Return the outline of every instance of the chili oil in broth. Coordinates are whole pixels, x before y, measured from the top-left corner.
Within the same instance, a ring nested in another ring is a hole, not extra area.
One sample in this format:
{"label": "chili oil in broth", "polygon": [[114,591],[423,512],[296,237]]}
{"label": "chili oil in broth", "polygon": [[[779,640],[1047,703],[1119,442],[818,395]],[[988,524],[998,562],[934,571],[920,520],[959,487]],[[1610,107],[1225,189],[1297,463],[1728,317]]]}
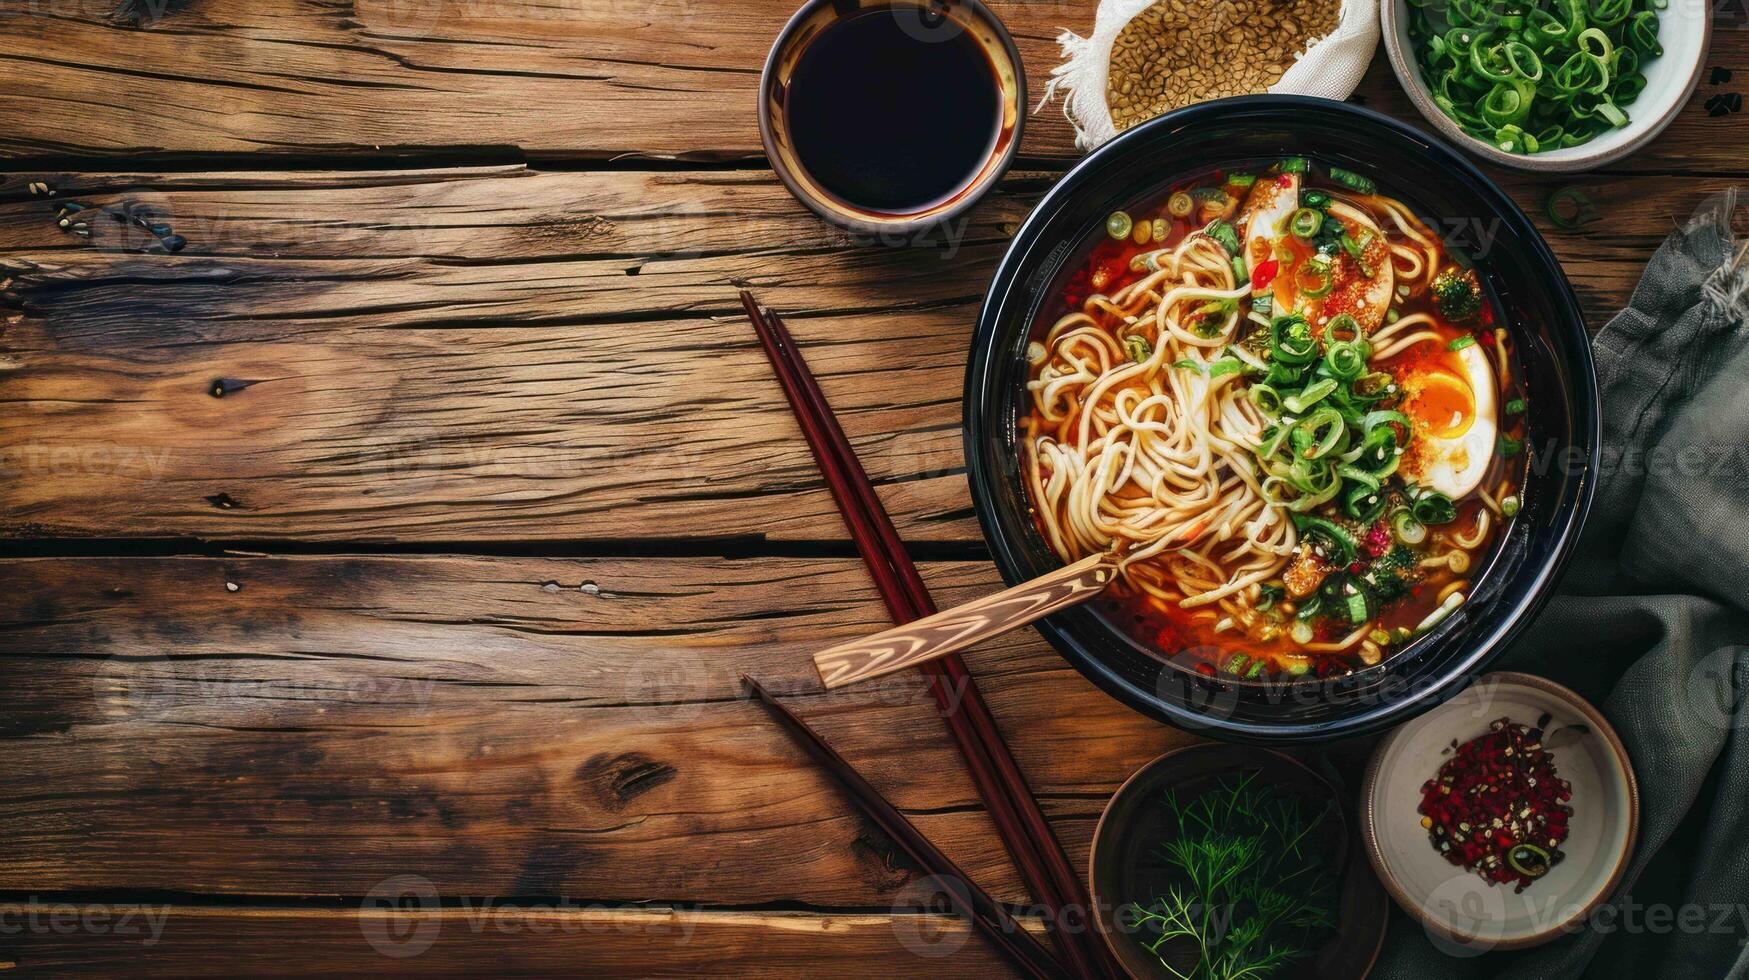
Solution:
{"label": "chili oil in broth", "polygon": [[[1518,511],[1524,472],[1525,388],[1511,333],[1479,278],[1410,207],[1351,171],[1293,158],[1236,165],[1173,182],[1169,191],[1109,217],[1106,228],[1047,301],[1028,346],[1030,410],[1020,419],[1024,467],[1038,530],[1065,562],[1117,545],[1129,547],[1124,574],[1095,608],[1121,630],[1174,663],[1187,655],[1200,673],[1254,681],[1335,676],[1376,664],[1414,642],[1462,603]],[[1167,372],[1195,372],[1206,405],[1219,390],[1214,432],[1238,445],[1203,483],[1251,508],[1241,526],[1272,512],[1274,521],[1245,556],[1227,557],[1244,531],[1187,518],[1169,539],[1148,541],[1148,533],[1067,530],[1097,497],[1109,523],[1195,510],[1168,507],[1134,480],[1117,487],[1086,476],[1078,499],[1071,473],[1093,460],[1076,446],[1086,419],[1086,447],[1110,440],[1115,399],[1168,429],[1171,412],[1195,414]],[[1322,449],[1334,425],[1295,435],[1321,407],[1335,408],[1348,419],[1330,466],[1299,458]],[[1363,353],[1361,374],[1305,405],[1334,379],[1325,361],[1340,343]],[[1291,371],[1276,359],[1295,353],[1296,315],[1315,344],[1314,364]],[[1108,411],[1084,411],[1100,380],[1113,381],[1093,403]],[[1193,600],[1237,583],[1247,583],[1214,602]],[[1155,356],[1162,334],[1182,358]],[[1280,404],[1283,391],[1303,396],[1295,411]],[[1352,464],[1341,463],[1369,440],[1377,444]],[[1336,479],[1336,494],[1308,506]],[[1231,265],[1223,280],[1217,256]]]}

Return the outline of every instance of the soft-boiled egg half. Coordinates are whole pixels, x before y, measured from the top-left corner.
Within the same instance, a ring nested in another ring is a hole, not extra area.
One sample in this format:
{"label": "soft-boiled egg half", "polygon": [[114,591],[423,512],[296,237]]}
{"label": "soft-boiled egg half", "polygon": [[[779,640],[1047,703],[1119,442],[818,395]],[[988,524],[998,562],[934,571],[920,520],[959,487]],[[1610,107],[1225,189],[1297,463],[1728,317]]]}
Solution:
{"label": "soft-boiled egg half", "polygon": [[[1297,302],[1315,329],[1320,329],[1335,317],[1345,314],[1353,316],[1366,331],[1373,331],[1382,324],[1393,297],[1395,275],[1390,248],[1381,229],[1369,216],[1355,208],[1340,203],[1331,205],[1326,220],[1340,222],[1351,240],[1364,243],[1359,261],[1345,252],[1339,252],[1333,259],[1327,293],[1319,298],[1302,293]],[[1288,280],[1298,286],[1296,275]]]}
{"label": "soft-boiled egg half", "polygon": [[1457,500],[1474,490],[1485,476],[1495,451],[1498,425],[1494,375],[1490,361],[1480,344],[1472,344],[1444,357],[1418,359],[1407,365],[1398,379],[1404,393],[1400,411],[1409,418],[1413,437],[1398,470],[1408,480]]}
{"label": "soft-boiled egg half", "polygon": [[[1365,212],[1342,202],[1331,203],[1322,220],[1338,222],[1351,241],[1361,243],[1359,259],[1344,251],[1319,259],[1310,243],[1291,235],[1287,226],[1301,203],[1302,185],[1298,174],[1285,174],[1256,181],[1237,217],[1247,268],[1254,270],[1273,260],[1279,266],[1270,288],[1279,310],[1301,312],[1319,333],[1330,320],[1342,314],[1353,315],[1365,331],[1376,329],[1383,321],[1395,287],[1390,247],[1381,229]],[[1306,284],[1321,279],[1323,288],[1315,292]],[[1312,262],[1321,262],[1322,273],[1311,273]]]}
{"label": "soft-boiled egg half", "polygon": [[1277,244],[1288,235],[1287,224],[1294,212],[1300,207],[1300,174],[1286,173],[1278,176],[1259,178],[1250,190],[1236,222],[1243,239],[1243,251],[1248,268],[1254,269],[1275,256]]}

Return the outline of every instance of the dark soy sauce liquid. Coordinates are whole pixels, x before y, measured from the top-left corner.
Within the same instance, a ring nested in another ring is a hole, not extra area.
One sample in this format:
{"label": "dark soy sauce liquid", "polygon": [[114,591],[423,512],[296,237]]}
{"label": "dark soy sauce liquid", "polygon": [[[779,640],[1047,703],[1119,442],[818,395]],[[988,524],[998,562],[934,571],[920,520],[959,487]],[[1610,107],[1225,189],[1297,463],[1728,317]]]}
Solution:
{"label": "dark soy sauce liquid", "polygon": [[880,8],[835,22],[807,45],[791,77],[786,106],[789,131],[800,163],[818,184],[850,206],[866,211],[903,214],[925,209],[963,191],[991,156],[1000,128],[1000,97],[993,67],[981,47],[957,24],[918,7]]}

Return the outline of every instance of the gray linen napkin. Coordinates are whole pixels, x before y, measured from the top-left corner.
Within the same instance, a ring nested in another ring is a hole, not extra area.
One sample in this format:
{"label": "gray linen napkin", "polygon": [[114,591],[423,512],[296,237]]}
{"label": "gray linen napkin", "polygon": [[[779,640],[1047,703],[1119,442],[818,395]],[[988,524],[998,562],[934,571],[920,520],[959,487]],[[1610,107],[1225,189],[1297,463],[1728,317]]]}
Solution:
{"label": "gray linen napkin", "polygon": [[1460,957],[1441,952],[1413,919],[1394,909],[1387,945],[1373,976],[1417,980],[1440,977],[1555,977],[1714,978],[1749,976],[1749,577],[1749,271],[1731,236],[1735,191],[1717,196],[1658,249],[1626,309],[1612,319],[1594,342],[1602,390],[1604,449],[1597,500],[1560,593],[1500,666],[1555,678],[1599,705],[1626,742],[1638,774],[1643,816],[1636,853],[1617,896],[1581,930],[1537,949]]}

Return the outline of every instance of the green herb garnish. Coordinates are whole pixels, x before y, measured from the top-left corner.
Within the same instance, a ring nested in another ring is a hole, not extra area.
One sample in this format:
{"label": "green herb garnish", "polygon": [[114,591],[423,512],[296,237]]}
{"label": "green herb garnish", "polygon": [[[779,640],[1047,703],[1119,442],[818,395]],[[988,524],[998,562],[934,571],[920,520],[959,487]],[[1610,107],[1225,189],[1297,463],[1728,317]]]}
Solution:
{"label": "green herb garnish", "polygon": [[1257,772],[1231,777],[1186,803],[1170,792],[1163,799],[1171,835],[1155,852],[1164,864],[1169,885],[1146,905],[1134,903],[1123,910],[1144,946],[1157,956],[1167,974],[1180,980],[1251,980],[1273,976],[1286,964],[1311,956],[1333,933],[1336,881],[1315,836],[1331,813],[1330,804],[1313,811],[1296,798],[1259,783]]}

